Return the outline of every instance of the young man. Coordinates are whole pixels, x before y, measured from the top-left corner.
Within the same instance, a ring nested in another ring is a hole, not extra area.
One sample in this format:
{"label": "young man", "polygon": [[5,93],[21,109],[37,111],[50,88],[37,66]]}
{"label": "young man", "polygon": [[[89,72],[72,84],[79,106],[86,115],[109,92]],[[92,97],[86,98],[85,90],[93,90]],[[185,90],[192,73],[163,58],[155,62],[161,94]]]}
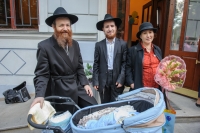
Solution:
{"label": "young man", "polygon": [[37,57],[37,61],[38,61],[36,66],[35,73],[34,83],[36,91],[35,92],[36,97],[32,103],[31,107],[37,103],[40,103],[42,107],[44,101],[44,97],[51,95],[54,95],[66,97],[70,97],[81,107],[89,106],[90,105],[97,104],[96,100],[94,99],[93,94],[86,77],[84,71],[82,59],[78,42],[72,39],[72,34],[71,25],[78,21],[78,17],[72,14],[68,14],[64,8],[58,7],[54,12],[54,14],[46,19],[45,23],[49,26],[52,26],[54,30],[54,34],[49,38],[43,41],[38,44]]}
{"label": "young man", "polygon": [[101,103],[105,103],[115,101],[116,97],[122,93],[124,89],[125,75],[126,56],[127,52],[127,43],[120,39],[116,38],[117,29],[120,25],[122,21],[118,18],[113,18],[110,14],[106,14],[104,18],[104,20],[100,21],[96,24],[97,29],[104,32],[106,38],[101,41],[96,43],[94,56],[93,73],[93,85],[96,90],[98,90],[101,98]]}

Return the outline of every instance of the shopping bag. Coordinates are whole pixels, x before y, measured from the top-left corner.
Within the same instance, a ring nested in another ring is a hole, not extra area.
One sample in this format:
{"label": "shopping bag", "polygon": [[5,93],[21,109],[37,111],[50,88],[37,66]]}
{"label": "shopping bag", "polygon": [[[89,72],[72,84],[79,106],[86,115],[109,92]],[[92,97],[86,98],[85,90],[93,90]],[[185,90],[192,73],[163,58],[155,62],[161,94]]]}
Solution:
{"label": "shopping bag", "polygon": [[165,109],[164,112],[166,120],[166,122],[164,126],[162,127],[163,133],[174,133],[174,128],[176,116],[176,114],[175,110],[172,109],[172,110]]}
{"label": "shopping bag", "polygon": [[[176,112],[172,107],[170,104],[170,103],[167,97],[165,96],[165,100],[166,104],[166,110],[165,108],[164,113],[166,120],[166,122],[162,128],[162,132],[165,133],[174,133],[174,128],[176,116]],[[164,95],[167,95],[165,93],[164,93]]]}

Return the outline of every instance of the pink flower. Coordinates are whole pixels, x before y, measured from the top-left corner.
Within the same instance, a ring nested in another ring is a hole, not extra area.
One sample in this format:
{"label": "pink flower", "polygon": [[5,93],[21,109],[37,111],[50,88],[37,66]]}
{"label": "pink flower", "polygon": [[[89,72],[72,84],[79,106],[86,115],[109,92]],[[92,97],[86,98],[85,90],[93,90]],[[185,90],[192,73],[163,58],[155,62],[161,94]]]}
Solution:
{"label": "pink flower", "polygon": [[180,57],[172,55],[165,57],[159,64],[154,78],[157,83],[162,87],[167,90],[172,91],[176,89],[178,87],[182,87],[184,83],[186,76],[186,67],[185,63]]}

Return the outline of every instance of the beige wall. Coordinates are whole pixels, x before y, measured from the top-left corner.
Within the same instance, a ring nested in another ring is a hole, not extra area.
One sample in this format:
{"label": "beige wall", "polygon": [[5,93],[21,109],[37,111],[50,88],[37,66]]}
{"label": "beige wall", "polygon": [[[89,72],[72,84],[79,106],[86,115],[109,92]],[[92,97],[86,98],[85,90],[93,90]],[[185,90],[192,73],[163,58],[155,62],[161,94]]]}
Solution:
{"label": "beige wall", "polygon": [[139,25],[141,24],[142,18],[142,11],[143,5],[144,5],[150,1],[152,0],[130,0],[130,16],[134,10],[135,11],[138,12],[139,20],[138,25],[132,25],[132,41],[136,41],[137,40],[136,33],[137,33],[139,29]]}

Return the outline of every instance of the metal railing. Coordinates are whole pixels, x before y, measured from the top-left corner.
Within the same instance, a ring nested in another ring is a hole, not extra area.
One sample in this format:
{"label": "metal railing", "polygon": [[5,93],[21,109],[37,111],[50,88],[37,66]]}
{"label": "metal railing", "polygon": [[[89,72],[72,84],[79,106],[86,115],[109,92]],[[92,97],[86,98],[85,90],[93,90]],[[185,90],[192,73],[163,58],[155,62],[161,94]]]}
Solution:
{"label": "metal railing", "polygon": [[[38,0],[0,0],[2,8],[1,6],[2,12],[4,11],[4,13],[1,13],[0,16],[0,26],[1,28],[4,27],[16,29],[15,28],[25,27],[30,28],[34,26],[32,25],[38,25]],[[33,20],[36,20],[35,23],[32,23]],[[35,16],[31,15],[35,13]],[[3,22],[5,23],[2,23]]]}

